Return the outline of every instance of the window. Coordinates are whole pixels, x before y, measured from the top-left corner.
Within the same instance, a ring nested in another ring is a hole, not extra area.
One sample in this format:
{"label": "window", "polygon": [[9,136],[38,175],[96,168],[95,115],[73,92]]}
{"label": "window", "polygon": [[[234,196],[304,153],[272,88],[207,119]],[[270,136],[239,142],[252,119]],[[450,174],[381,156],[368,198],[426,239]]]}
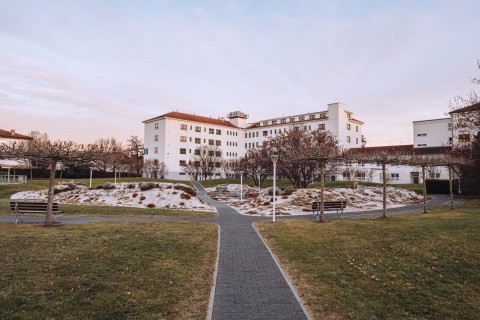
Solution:
{"label": "window", "polygon": [[262,133],[264,137],[268,135],[268,131],[266,130],[262,132]]}
{"label": "window", "polygon": [[180,142],[187,142],[187,137],[185,136],[180,136]]}
{"label": "window", "polygon": [[216,135],[221,135],[221,129],[216,129]]}
{"label": "window", "polygon": [[197,144],[201,144],[201,138],[195,138],[195,143]]}
{"label": "window", "polygon": [[154,147],[154,153],[157,154],[158,154],[158,147]]}
{"label": "window", "polygon": [[427,134],[425,133],[421,133],[416,135],[419,137],[423,136],[427,136]]}
{"label": "window", "polygon": [[343,180],[350,180],[350,172],[346,171],[344,172],[343,173]]}
{"label": "window", "polygon": [[358,146],[359,143],[359,139],[357,137],[356,139],[356,143]]}
{"label": "window", "polygon": [[360,127],[356,126],[356,132],[359,132],[359,128]]}
{"label": "window", "polygon": [[315,115],[309,115],[309,119],[311,120],[315,119]]}
{"label": "window", "polygon": [[180,128],[182,129],[180,130],[187,130],[187,128],[188,128],[186,124],[181,124]]}
{"label": "window", "polygon": [[450,131],[452,130],[452,123],[448,123],[447,130]]}
{"label": "window", "polygon": [[365,165],[365,163],[360,161],[357,163],[358,168],[359,167],[364,167]]}
{"label": "window", "polygon": [[201,127],[200,126],[196,126],[195,128],[195,132],[201,132]]}
{"label": "window", "polygon": [[248,134],[246,132],[245,134],[245,138],[247,138]]}
{"label": "window", "polygon": [[214,145],[214,140],[213,139],[209,139],[208,142],[209,145]]}
{"label": "window", "polygon": [[186,154],[186,148],[180,148],[180,154]]}
{"label": "window", "polygon": [[325,118],[326,116],[326,114],[324,113],[322,113],[320,114],[319,115],[320,118]]}
{"label": "window", "polygon": [[186,173],[184,172],[180,172],[179,175],[186,175]]}
{"label": "window", "polygon": [[295,118],[290,118],[290,122],[295,122]]}
{"label": "window", "polygon": [[155,128],[156,129],[154,130],[159,129],[159,123],[155,123],[155,127],[154,125]]}
{"label": "window", "polygon": [[351,114],[349,113],[347,113],[347,118],[350,119],[351,119]]}
{"label": "window", "polygon": [[293,127],[294,132],[295,131],[299,131],[299,127],[298,126],[294,126],[296,127]]}
{"label": "window", "polygon": [[283,124],[286,123],[286,119],[281,119],[281,123]]}
{"label": "window", "polygon": [[462,144],[470,142],[470,134],[459,134],[458,137],[458,143],[461,144]]}
{"label": "window", "polygon": [[221,146],[221,140],[216,140],[215,143],[216,146]]}
{"label": "window", "polygon": [[325,130],[325,124],[321,123],[323,124],[318,124],[318,129],[321,130]]}
{"label": "window", "polygon": [[346,161],[345,164],[346,167],[351,167],[352,166],[352,162],[350,161]]}
{"label": "window", "polygon": [[398,182],[399,178],[399,173],[391,173],[390,176],[390,180],[397,180]]}
{"label": "window", "polygon": [[359,180],[363,180],[361,181],[365,180],[366,177],[366,173],[364,172],[357,172],[355,175],[356,179]]}
{"label": "window", "polygon": [[418,147],[423,147],[427,146],[427,144],[417,144]]}
{"label": "window", "polygon": [[300,116],[299,119],[299,121],[303,121],[304,120],[304,116]]}
{"label": "window", "polygon": [[349,124],[347,124],[347,130],[351,130],[351,125]]}
{"label": "window", "polygon": [[346,140],[348,144],[349,143],[351,142],[351,137],[349,136],[348,135]]}
{"label": "window", "polygon": [[186,160],[180,160],[179,163],[180,166],[186,166]]}
{"label": "window", "polygon": [[277,124],[277,120],[272,120],[272,125],[273,125]]}
{"label": "window", "polygon": [[144,155],[148,155],[148,148],[144,148]]}
{"label": "window", "polygon": [[451,146],[452,143],[452,139],[453,141],[452,137],[449,137],[448,145],[449,143]]}
{"label": "window", "polygon": [[248,135],[249,138],[251,138],[251,132],[249,132]]}
{"label": "window", "polygon": [[201,149],[195,149],[194,154],[197,155],[201,155],[200,150]]}
{"label": "window", "polygon": [[221,157],[221,151],[216,151],[215,153],[216,157]]}
{"label": "window", "polygon": [[160,136],[156,135],[154,137],[154,141],[158,141],[159,137]]}
{"label": "window", "polygon": [[264,121],[263,124],[263,126],[267,126],[268,125],[268,121]]}
{"label": "window", "polygon": [[214,134],[215,132],[215,130],[213,128],[209,128],[209,134]]}
{"label": "window", "polygon": [[212,157],[213,155],[214,157],[214,152],[215,151],[212,150],[208,151],[208,156]]}

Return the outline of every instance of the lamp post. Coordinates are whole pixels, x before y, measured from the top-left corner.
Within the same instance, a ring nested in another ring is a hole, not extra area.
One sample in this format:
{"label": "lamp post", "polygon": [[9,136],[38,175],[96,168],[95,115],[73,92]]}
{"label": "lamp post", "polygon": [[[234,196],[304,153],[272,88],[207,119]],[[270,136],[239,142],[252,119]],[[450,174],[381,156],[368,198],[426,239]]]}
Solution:
{"label": "lamp post", "polygon": [[257,167],[257,175],[259,186],[258,185],[259,189],[258,194],[260,197],[261,187],[261,167],[259,167],[261,166]]}
{"label": "lamp post", "polygon": [[273,154],[272,153],[271,157],[273,164],[273,215],[272,213],[273,218],[272,222],[275,223],[276,209],[276,163],[278,159],[279,155]]}
{"label": "lamp post", "polygon": [[90,190],[92,187],[92,179],[93,173],[92,175],[93,169],[93,167],[90,167]]}
{"label": "lamp post", "polygon": [[244,171],[242,170],[243,171],[239,171],[240,175],[241,188],[240,191],[240,201],[243,202],[243,175]]}

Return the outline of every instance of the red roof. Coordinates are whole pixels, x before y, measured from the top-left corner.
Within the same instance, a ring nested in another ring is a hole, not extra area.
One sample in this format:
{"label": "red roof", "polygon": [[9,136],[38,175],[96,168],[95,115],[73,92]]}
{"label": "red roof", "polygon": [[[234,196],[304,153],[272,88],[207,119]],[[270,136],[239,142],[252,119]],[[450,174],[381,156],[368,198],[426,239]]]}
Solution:
{"label": "red roof", "polygon": [[391,146],[380,146],[357,148],[352,148],[348,150],[350,152],[354,154],[357,153],[362,153],[367,152],[367,153],[379,151],[386,152],[396,152],[418,154],[438,154],[445,153],[451,150],[450,146],[414,148],[414,145],[393,145]]}
{"label": "red roof", "polygon": [[480,102],[469,106],[455,110],[450,112],[450,114],[457,113],[471,112],[476,111],[480,111]]}
{"label": "red roof", "polygon": [[171,118],[189,121],[216,125],[229,127],[234,128],[239,128],[230,122],[225,120],[208,117],[201,116],[178,112],[170,112],[163,115],[143,121],[143,123],[150,122],[167,118]]}
{"label": "red roof", "polygon": [[34,139],[32,137],[16,133],[14,130],[9,131],[0,129],[0,139],[11,139],[26,140],[30,140]]}

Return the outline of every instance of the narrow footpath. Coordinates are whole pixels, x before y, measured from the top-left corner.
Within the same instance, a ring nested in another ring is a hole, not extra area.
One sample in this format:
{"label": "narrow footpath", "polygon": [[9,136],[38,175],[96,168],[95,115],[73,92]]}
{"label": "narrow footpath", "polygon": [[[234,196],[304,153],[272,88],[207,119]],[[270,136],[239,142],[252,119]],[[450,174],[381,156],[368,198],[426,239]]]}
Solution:
{"label": "narrow footpath", "polygon": [[263,242],[252,226],[253,220],[246,216],[240,215],[235,209],[213,200],[206,196],[205,190],[199,183],[194,182],[195,186],[199,192],[197,196],[215,207],[219,212],[218,222],[220,226],[220,250],[213,306],[212,320],[237,319],[309,319],[273,258]]}

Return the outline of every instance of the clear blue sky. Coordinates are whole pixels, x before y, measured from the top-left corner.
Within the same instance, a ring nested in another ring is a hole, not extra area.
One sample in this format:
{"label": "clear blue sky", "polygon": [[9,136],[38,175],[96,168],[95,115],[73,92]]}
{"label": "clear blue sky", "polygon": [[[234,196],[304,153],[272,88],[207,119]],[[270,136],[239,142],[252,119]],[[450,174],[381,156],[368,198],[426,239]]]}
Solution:
{"label": "clear blue sky", "polygon": [[115,137],[124,141],[131,135],[143,136],[143,120],[174,110],[216,117],[238,110],[248,113],[252,121],[278,116],[325,110],[328,103],[343,101],[356,118],[365,122],[364,130],[369,146],[412,142],[412,121],[444,117],[448,109],[448,101],[458,94],[466,95],[473,87],[469,79],[479,74],[476,63],[480,56],[480,0],[438,1],[319,1],[173,1],[60,0],[56,1],[0,0],[0,128],[25,133],[35,130],[46,132],[53,138],[89,142],[101,137]]}

